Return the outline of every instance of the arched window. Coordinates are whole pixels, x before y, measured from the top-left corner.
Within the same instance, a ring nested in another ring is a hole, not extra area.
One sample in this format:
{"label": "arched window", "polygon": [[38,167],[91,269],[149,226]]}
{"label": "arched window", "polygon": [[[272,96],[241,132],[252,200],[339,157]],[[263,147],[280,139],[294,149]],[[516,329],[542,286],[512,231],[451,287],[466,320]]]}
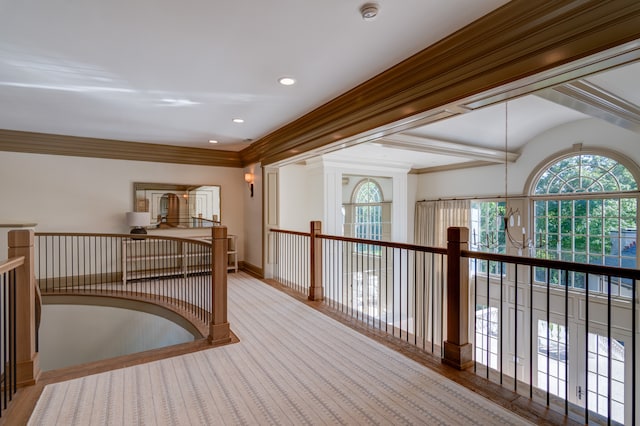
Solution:
{"label": "arched window", "polygon": [[534,195],[569,194],[585,192],[596,193],[634,191],[638,189],[637,183],[631,173],[625,166],[613,159],[599,155],[580,154],[568,157],[556,162],[545,170],[538,179],[534,189]]}
{"label": "arched window", "polygon": [[[630,170],[617,160],[601,155],[583,153],[562,158],[549,166],[540,173],[532,188],[534,231],[537,257],[611,266],[636,268],[638,184]],[[586,277],[582,274],[570,274],[566,279],[557,271],[551,271],[550,282],[585,289]],[[631,296],[631,283],[620,282],[613,285],[612,294]],[[605,283],[589,279],[590,290],[606,292]],[[538,269],[535,277],[541,281],[546,281],[546,271]]]}
{"label": "arched window", "polygon": [[[536,256],[545,258],[612,266],[635,268],[637,263],[638,181],[630,169],[621,162],[611,157],[592,153],[580,153],[563,157],[544,168],[533,182],[530,193],[532,199]],[[628,377],[624,370],[625,340],[599,334],[597,327],[586,328],[584,337],[587,341],[588,403],[589,409],[606,416],[609,411],[606,401],[608,391],[612,396],[610,402],[611,417],[620,423],[624,422],[625,404],[625,382]],[[537,386],[563,398],[569,398],[565,393],[567,377],[562,374],[568,364],[581,363],[582,352],[573,349],[579,340],[562,321],[555,323],[538,317]],[[582,289],[588,286],[590,292],[608,293],[611,287],[611,296],[632,297],[632,282],[613,278],[609,282],[606,277],[535,268],[535,279],[540,282]],[[596,385],[592,383],[608,383],[609,389]],[[585,377],[579,376],[576,383],[584,383]]]}
{"label": "arched window", "polygon": [[379,185],[374,180],[366,179],[359,183],[353,193],[354,215],[354,225],[355,237],[362,239],[381,240],[382,234],[382,206],[381,204],[383,200],[382,191]]}

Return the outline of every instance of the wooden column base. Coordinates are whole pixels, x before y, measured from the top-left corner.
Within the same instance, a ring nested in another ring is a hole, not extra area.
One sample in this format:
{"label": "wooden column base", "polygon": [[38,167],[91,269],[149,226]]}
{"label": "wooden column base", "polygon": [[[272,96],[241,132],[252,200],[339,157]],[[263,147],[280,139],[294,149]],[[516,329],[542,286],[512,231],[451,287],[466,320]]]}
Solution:
{"label": "wooden column base", "polygon": [[309,293],[308,300],[313,301],[319,301],[323,300],[324,297],[323,292],[323,287],[319,286],[321,287],[309,287]]}
{"label": "wooden column base", "polygon": [[209,330],[210,330],[208,338],[209,343],[213,345],[225,344],[231,341],[230,327],[228,322],[220,324],[210,324]]}
{"label": "wooden column base", "polygon": [[444,357],[442,360],[443,363],[461,370],[467,369],[473,366],[473,359],[472,344],[468,343],[463,345],[459,345],[446,341],[444,343]]}
{"label": "wooden column base", "polygon": [[33,355],[33,360],[18,362],[16,366],[16,377],[17,387],[22,387],[35,385],[41,373],[39,365],[39,358],[37,353]]}

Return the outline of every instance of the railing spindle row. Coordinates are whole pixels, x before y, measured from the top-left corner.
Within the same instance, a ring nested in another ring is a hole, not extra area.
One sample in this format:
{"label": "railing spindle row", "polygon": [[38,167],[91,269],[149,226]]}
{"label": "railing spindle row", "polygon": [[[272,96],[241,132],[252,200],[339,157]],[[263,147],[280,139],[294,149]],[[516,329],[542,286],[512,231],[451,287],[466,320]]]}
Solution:
{"label": "railing spindle row", "polygon": [[95,235],[81,234],[37,233],[36,238],[36,257],[35,270],[37,281],[43,293],[91,293],[109,295],[127,295],[142,299],[154,300],[186,312],[208,325],[211,319],[211,244],[205,241],[170,238],[145,235],[139,236],[112,234]]}
{"label": "railing spindle row", "polygon": [[[462,250],[460,255],[470,259],[470,302],[470,340],[473,345],[473,370],[488,380],[509,388],[564,414],[585,422],[636,423],[638,401],[636,389],[637,383],[637,297],[636,286],[640,271],[602,266]],[[443,249],[325,235],[314,235],[322,240],[322,275],[325,304],[360,322],[432,353],[440,350],[440,356],[444,358],[443,342],[447,336],[444,298],[447,275],[444,265],[447,250]],[[294,260],[309,257],[306,247],[296,246],[285,239],[307,234],[278,230],[272,233],[287,248],[278,250],[276,279],[305,282],[304,271],[291,270],[291,246],[295,247]],[[570,278],[585,285],[582,289],[568,286]],[[305,292],[305,284],[291,287]],[[629,292],[613,291],[629,285]]]}

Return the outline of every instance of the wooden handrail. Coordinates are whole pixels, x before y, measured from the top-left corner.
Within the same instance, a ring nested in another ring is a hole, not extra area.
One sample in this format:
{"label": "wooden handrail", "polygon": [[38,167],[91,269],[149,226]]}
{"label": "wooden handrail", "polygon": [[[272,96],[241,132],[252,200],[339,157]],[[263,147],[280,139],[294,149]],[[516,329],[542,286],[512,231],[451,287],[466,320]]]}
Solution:
{"label": "wooden handrail", "polygon": [[[91,244],[94,240],[113,239],[109,251],[110,257],[108,263],[98,262],[93,270],[90,265],[86,268],[52,270],[49,276],[39,276],[40,285],[44,285],[44,291],[48,292],[48,284],[52,283],[53,293],[66,292],[76,294],[89,294],[118,291],[121,296],[126,298],[133,293],[136,297],[143,293],[153,299],[157,294],[141,291],[135,287],[132,291],[127,284],[126,264],[130,261],[142,261],[143,269],[148,267],[151,272],[142,274],[139,278],[159,277],[170,275],[186,277],[191,272],[202,275],[198,285],[211,287],[210,309],[206,310],[201,306],[196,309],[189,309],[190,314],[203,320],[210,329],[209,341],[214,344],[227,343],[230,339],[230,331],[227,319],[227,247],[228,243],[225,225],[206,228],[207,234],[197,237],[181,237],[161,235],[104,233],[39,232],[35,234],[39,246],[49,244],[49,240],[86,240],[89,244],[66,253],[66,247],[62,250],[54,248],[51,255],[76,256],[87,256],[93,259],[99,253],[92,250],[101,245],[96,242],[95,247]],[[179,247],[168,253],[161,253],[152,248],[147,251],[145,241],[176,243]],[[138,249],[133,248],[133,256],[126,256],[125,242],[143,243]],[[176,298],[176,305],[182,310],[188,306],[200,306],[186,299]],[[191,270],[186,255],[191,259],[198,259],[197,270]],[[163,265],[156,262],[156,259],[169,259],[176,260],[162,269]],[[122,280],[123,286],[112,288],[103,286],[110,285]],[[203,303],[206,294],[203,290],[198,293]],[[211,260],[210,279],[203,275],[210,270],[208,264]],[[162,302],[167,302],[168,293],[162,295]],[[66,257],[58,264],[67,265]],[[182,296],[186,297],[188,292],[184,291]],[[192,251],[186,252],[187,245]],[[68,262],[78,261],[71,258]],[[93,288],[98,284],[100,288]],[[203,315],[205,311],[210,315]]]}
{"label": "wooden handrail", "polygon": [[190,216],[191,219],[204,221],[207,222],[218,224],[219,224],[223,223],[221,221],[217,221],[205,218],[204,217]]}
{"label": "wooden handrail", "polygon": [[588,273],[640,280],[640,269],[636,269],[608,266],[584,263],[578,263],[565,261],[545,259],[498,254],[474,251],[470,250],[461,250],[461,257],[484,260],[495,261],[521,265],[547,268],[551,269],[568,270],[575,272]]}
{"label": "wooden handrail", "polygon": [[310,237],[311,234],[307,232],[294,231],[279,229],[270,229],[270,232],[277,233],[302,236]]}
{"label": "wooden handrail", "polygon": [[[35,237],[46,237],[50,236],[57,237],[62,237],[66,236],[73,237],[109,237],[132,238],[139,240],[145,239],[168,240],[193,243],[203,245],[209,246],[212,241],[203,239],[184,237],[177,237],[165,235],[145,234],[128,234],[106,233],[82,233],[60,232],[39,232],[35,233]],[[202,228],[208,231],[212,228]]]}
{"label": "wooden handrail", "polygon": [[[640,269],[635,269],[583,263],[577,263],[565,261],[544,259],[510,255],[482,252],[471,250],[461,250],[461,256],[474,259],[485,260],[554,269],[564,269],[582,273],[590,273],[640,280]],[[391,248],[402,249],[446,255],[448,249],[439,247],[433,247],[402,243],[373,240],[362,239],[340,236],[322,234],[318,234],[317,238],[329,240],[372,245]],[[270,229],[271,232],[294,235],[306,236],[310,236],[310,233],[277,229]]]}
{"label": "wooden handrail", "polygon": [[400,249],[412,250],[420,252],[425,252],[439,254],[447,254],[447,248],[425,246],[403,243],[390,242],[384,241],[361,239],[346,237],[321,234],[316,237],[323,239],[338,241],[357,243]]}
{"label": "wooden handrail", "polygon": [[24,264],[25,260],[24,256],[21,256],[10,259],[9,259],[0,263],[0,274],[2,274],[10,271],[15,269]]}

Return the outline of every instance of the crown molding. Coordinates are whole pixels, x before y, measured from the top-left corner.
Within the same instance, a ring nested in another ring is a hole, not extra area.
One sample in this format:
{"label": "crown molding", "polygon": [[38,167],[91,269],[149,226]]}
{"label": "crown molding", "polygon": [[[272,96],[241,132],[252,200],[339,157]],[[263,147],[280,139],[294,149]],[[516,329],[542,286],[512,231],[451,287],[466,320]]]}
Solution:
{"label": "crown molding", "polygon": [[[493,102],[572,80],[615,64],[617,55],[627,53],[618,61],[629,61],[640,58],[640,5],[637,0],[619,0],[608,2],[597,0],[546,0],[542,1],[514,0],[439,42],[283,127],[260,139],[240,152],[244,164],[256,163],[271,164],[326,146],[388,135],[410,128],[438,109],[469,105],[475,101],[479,102],[491,95]],[[624,45],[624,52],[607,50]],[[607,51],[605,55],[593,55]]]}
{"label": "crown molding", "polygon": [[0,129],[0,151],[6,151],[41,154],[87,157],[113,159],[182,164],[227,167],[242,167],[242,163],[238,152],[214,150],[168,145],[102,139],[18,131]]}

